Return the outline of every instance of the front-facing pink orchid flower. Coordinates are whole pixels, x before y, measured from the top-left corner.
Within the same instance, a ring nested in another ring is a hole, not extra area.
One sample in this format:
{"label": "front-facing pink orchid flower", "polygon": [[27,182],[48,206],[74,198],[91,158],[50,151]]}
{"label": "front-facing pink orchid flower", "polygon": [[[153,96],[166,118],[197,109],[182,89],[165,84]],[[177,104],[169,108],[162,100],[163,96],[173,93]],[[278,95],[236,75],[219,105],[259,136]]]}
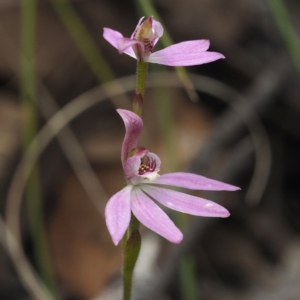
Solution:
{"label": "front-facing pink orchid flower", "polygon": [[238,190],[238,187],[227,184],[195,174],[179,172],[166,174],[159,176],[158,174],[161,162],[158,156],[144,148],[137,147],[138,140],[141,134],[143,127],[143,120],[133,112],[121,109],[117,109],[118,112],[122,118],[125,124],[126,132],[122,147],[121,158],[127,186],[110,198],[105,209],[106,224],[111,235],[113,242],[117,245],[122,238],[129,225],[132,212],[139,221],[144,225],[173,243],[180,243],[183,237],[181,232],[162,209],[154,203],[155,200],[167,207],[177,211],[197,216],[220,217],[228,217],[230,214],[225,208],[211,201],[169,189],[163,186],[171,186],[185,188],[195,190],[204,190],[219,191],[223,190],[232,191]]}
{"label": "front-facing pink orchid flower", "polygon": [[155,63],[170,66],[187,66],[198,65],[208,63],[225,57],[221,54],[216,52],[208,52],[207,50],[210,44],[208,40],[197,40],[187,41],[172,45],[164,49],[154,52],[153,51],[155,45],[163,34],[163,28],[161,24],[152,17],[147,18],[143,23],[143,16],[140,20],[135,30],[130,38],[126,38],[119,32],[108,28],[104,28],[103,37],[114,47],[118,50],[120,54],[124,53],[140,61],[144,62]]}

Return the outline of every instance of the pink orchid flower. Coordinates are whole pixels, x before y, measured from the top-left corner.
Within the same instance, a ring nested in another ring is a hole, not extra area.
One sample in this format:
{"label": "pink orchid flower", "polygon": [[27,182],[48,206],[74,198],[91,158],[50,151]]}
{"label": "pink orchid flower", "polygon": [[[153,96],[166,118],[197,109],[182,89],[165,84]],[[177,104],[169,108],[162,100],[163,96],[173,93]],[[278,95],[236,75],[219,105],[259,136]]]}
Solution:
{"label": "pink orchid flower", "polygon": [[104,28],[103,37],[114,47],[118,50],[120,54],[124,53],[140,61],[165,65],[170,66],[187,66],[198,65],[208,63],[225,57],[221,54],[216,52],[208,52],[207,50],[210,44],[208,40],[197,40],[187,41],[172,45],[159,51],[153,52],[154,47],[155,45],[163,34],[163,28],[161,24],[152,17],[147,18],[144,22],[142,22],[144,17],[140,19],[135,30],[130,38],[126,38],[119,32],[108,28]]}
{"label": "pink orchid flower", "polygon": [[143,128],[143,122],[141,118],[133,112],[121,109],[116,110],[122,118],[125,124],[126,131],[121,153],[121,159],[125,176],[128,185],[110,198],[106,206],[105,211],[106,223],[114,244],[118,244],[129,225],[132,212],[139,221],[144,225],[173,243],[179,243],[183,238],[181,231],[176,227],[172,221],[162,209],[155,204],[154,200],[169,208],[181,212],[197,216],[218,217],[228,217],[230,214],[225,208],[211,201],[166,188],[166,186],[171,186],[185,188],[194,190],[229,191],[234,191],[240,188],[195,174],[180,172],[170,173],[159,176],[158,174],[161,162],[158,156],[141,147],[136,147]]}

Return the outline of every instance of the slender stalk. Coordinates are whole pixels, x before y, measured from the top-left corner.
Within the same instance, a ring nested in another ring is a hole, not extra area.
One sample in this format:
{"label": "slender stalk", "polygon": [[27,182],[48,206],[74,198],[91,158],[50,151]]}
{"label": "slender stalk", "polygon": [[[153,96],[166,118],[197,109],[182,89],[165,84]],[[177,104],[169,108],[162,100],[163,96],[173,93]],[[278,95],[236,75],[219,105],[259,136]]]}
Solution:
{"label": "slender stalk", "polygon": [[133,109],[132,107],[133,112],[137,114],[138,116],[142,117],[143,107],[143,100],[144,102],[142,94],[138,93],[137,92],[134,96],[133,103]]}
{"label": "slender stalk", "polygon": [[[22,127],[23,146],[25,150],[37,132],[37,123],[38,115],[36,110],[37,92],[35,67],[36,63],[35,58],[36,42],[37,0],[21,0],[21,65],[20,88],[20,92],[24,126]],[[57,291],[51,268],[51,264],[49,258],[46,238],[45,233],[45,228],[43,210],[40,187],[39,174],[38,165],[33,170],[26,189],[26,193],[28,213],[30,230],[33,242],[33,246],[36,262],[41,276],[45,283],[56,299],[58,299]],[[37,144],[33,151],[37,151]]]}
{"label": "slender stalk", "polygon": [[134,268],[139,255],[140,250],[141,246],[141,237],[139,231],[139,222],[132,213],[130,224],[126,233],[123,238],[123,257],[124,255],[123,262],[123,300],[131,300],[132,283]]}
{"label": "slender stalk", "polygon": [[145,88],[147,76],[148,70],[148,63],[146,62],[137,62],[137,70],[136,89],[136,93],[140,93],[143,97],[145,93]]}
{"label": "slender stalk", "polygon": [[142,117],[143,105],[145,90],[146,83],[148,71],[148,63],[146,62],[137,62],[136,82],[136,92],[133,101],[133,112],[134,112],[141,117]]}

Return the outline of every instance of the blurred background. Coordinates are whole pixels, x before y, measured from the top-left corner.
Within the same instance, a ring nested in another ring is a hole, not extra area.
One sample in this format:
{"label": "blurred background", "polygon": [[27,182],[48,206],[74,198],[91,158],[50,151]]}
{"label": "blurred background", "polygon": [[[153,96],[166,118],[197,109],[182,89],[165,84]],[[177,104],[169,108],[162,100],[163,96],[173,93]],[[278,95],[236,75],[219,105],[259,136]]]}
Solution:
{"label": "blurred background", "polygon": [[57,300],[114,300],[121,299],[121,248],[114,246],[106,228],[103,214],[105,205],[110,197],[125,185],[119,156],[124,133],[123,124],[115,109],[119,107],[129,109],[134,92],[136,61],[125,55],[121,55],[102,38],[103,26],[122,32],[127,38],[131,35],[140,17],[152,15],[163,22],[166,35],[172,38],[158,43],[156,49],[164,48],[167,44],[196,39],[210,39],[210,50],[223,53],[227,59],[180,70],[150,64],[146,93],[144,116],[145,129],[140,143],[162,158],[162,173],[178,170],[192,172],[240,186],[240,192],[193,193],[218,202],[232,213],[228,219],[194,218],[167,211],[186,236],[180,245],[173,245],[142,227],[143,246],[136,270],[133,299],[211,300],[220,299],[300,299],[300,210],[299,189],[300,167],[300,53],[299,49],[300,3],[296,0],[233,0],[229,1],[211,0],[139,0],[134,1],[104,0],[0,0],[0,241],[0,300]]}

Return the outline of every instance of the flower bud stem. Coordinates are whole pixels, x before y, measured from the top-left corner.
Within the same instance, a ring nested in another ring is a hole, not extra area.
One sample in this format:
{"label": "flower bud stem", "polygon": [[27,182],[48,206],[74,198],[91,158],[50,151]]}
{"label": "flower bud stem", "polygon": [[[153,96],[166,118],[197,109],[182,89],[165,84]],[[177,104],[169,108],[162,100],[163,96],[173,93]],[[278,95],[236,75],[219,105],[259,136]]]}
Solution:
{"label": "flower bud stem", "polygon": [[137,62],[136,83],[136,92],[133,101],[133,112],[142,117],[143,105],[143,101],[147,76],[148,68],[148,63],[139,61]]}
{"label": "flower bud stem", "polygon": [[145,89],[146,82],[148,70],[148,63],[146,62],[138,61],[137,64],[137,69],[136,88],[136,93],[140,93],[144,97]]}
{"label": "flower bud stem", "polygon": [[141,237],[138,229],[140,223],[132,213],[130,223],[126,233],[123,238],[123,300],[130,300],[131,298],[132,280],[134,268],[140,251],[141,245]]}
{"label": "flower bud stem", "polygon": [[138,93],[136,93],[133,100],[133,112],[137,114],[138,116],[142,117],[143,105],[143,98],[142,94]]}

